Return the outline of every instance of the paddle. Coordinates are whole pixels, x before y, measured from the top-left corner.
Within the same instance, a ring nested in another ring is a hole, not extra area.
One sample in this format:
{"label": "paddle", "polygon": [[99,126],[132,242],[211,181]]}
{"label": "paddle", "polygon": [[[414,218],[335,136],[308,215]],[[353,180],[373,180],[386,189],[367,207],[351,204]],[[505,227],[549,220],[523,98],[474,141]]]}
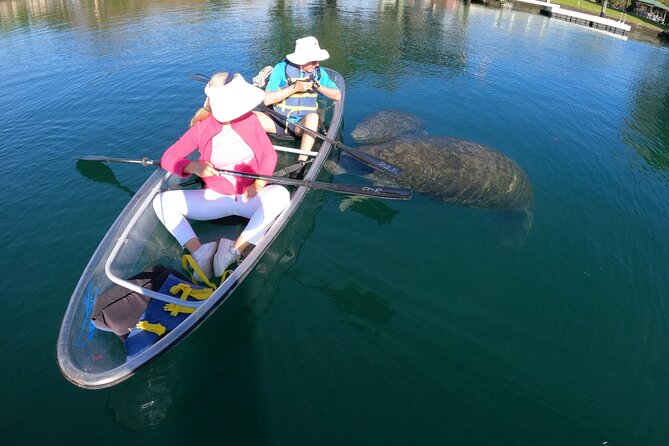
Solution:
{"label": "paddle", "polygon": [[144,166],[160,166],[160,162],[156,160],[152,160],[146,157],[139,159],[114,158],[102,156],[87,155],[76,159],[83,161],[106,162],[115,162],[126,163],[141,164]]}
{"label": "paddle", "polygon": [[[327,183],[310,180],[302,180],[273,176],[259,175],[222,169],[217,169],[221,173],[247,178],[258,179],[278,184],[298,186],[303,186],[311,189],[322,190],[346,194],[359,195],[367,196],[376,198],[402,200],[409,200],[412,195],[412,189],[389,187],[383,187],[374,185],[368,186],[364,185]],[[156,160],[152,160],[148,158],[136,159],[114,158],[103,156],[88,155],[77,159],[82,161],[103,162],[114,162],[140,164],[143,166],[159,166],[160,162]]]}
{"label": "paddle", "polygon": [[[301,129],[307,134],[315,138],[318,138],[328,142],[359,161],[389,176],[394,177],[400,176],[404,170],[402,167],[397,166],[377,157],[366,153],[346,146],[340,142],[331,139],[324,135],[310,129],[297,122],[290,122],[292,124]],[[285,116],[262,104],[257,107],[262,111],[284,121],[288,118]],[[210,81],[210,77],[200,73],[186,73],[191,78],[205,83]]]}

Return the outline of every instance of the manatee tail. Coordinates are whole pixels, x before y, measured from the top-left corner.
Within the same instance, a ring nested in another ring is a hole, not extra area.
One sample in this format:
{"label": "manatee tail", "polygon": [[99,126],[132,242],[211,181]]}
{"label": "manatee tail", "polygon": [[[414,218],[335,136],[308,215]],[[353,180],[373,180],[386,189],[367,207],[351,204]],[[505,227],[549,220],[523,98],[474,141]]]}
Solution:
{"label": "manatee tail", "polygon": [[533,222],[533,213],[528,210],[507,210],[496,213],[495,220],[499,240],[501,245],[506,246],[520,248],[523,246],[525,240],[531,229]]}

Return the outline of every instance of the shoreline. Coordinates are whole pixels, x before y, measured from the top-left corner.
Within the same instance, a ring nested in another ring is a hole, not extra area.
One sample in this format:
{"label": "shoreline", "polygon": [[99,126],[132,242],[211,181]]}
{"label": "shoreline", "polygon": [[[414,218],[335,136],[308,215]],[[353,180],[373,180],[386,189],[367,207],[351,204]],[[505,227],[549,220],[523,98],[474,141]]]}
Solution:
{"label": "shoreline", "polygon": [[[649,43],[659,46],[669,45],[669,30],[663,30],[662,28],[636,22],[622,22],[630,26],[630,30],[624,35],[632,39]],[[511,9],[540,14],[544,14],[542,6],[530,3],[525,3],[521,1],[497,0],[471,0],[475,3],[490,7],[495,7],[500,8],[509,5]],[[550,2],[561,7],[561,9],[590,15],[596,17],[592,12],[581,8],[575,8],[571,5],[563,5],[558,1]],[[607,31],[603,31],[615,36],[620,36],[622,35]],[[617,19],[606,15],[603,17],[613,20]]]}

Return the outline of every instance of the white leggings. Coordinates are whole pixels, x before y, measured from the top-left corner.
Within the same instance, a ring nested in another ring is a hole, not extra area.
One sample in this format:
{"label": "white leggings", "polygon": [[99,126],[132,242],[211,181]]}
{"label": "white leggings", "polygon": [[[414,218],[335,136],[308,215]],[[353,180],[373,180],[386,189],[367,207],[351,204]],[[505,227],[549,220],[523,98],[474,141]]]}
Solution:
{"label": "white leggings", "polygon": [[224,195],[210,189],[176,190],[166,191],[159,194],[153,200],[154,209],[159,219],[176,239],[183,246],[196,235],[187,219],[200,220],[212,220],[234,215],[250,219],[248,224],[240,236],[241,240],[256,245],[278,215],[288,206],[290,199],[290,194],[284,187],[276,185],[268,185],[251,199],[244,200],[242,196]]}

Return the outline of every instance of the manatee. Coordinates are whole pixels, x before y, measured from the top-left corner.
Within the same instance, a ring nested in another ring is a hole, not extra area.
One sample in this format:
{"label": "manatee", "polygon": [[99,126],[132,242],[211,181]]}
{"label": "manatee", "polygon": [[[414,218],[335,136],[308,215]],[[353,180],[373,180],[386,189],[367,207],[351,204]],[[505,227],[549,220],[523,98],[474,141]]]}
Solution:
{"label": "manatee", "polygon": [[496,150],[477,143],[448,137],[422,136],[408,136],[380,144],[358,147],[363,151],[405,168],[405,172],[399,177],[393,179],[393,183],[403,187],[409,187],[420,193],[427,194],[449,203],[488,209],[527,210],[533,201],[532,186],[527,176],[515,161]]}
{"label": "manatee", "polygon": [[359,144],[381,143],[398,137],[404,135],[415,133],[419,133],[423,131],[423,124],[421,119],[409,113],[398,110],[385,110],[373,113],[364,117],[362,121],[355,127],[351,134],[352,138]]}
{"label": "manatee", "polygon": [[[406,136],[385,143],[358,147],[362,151],[369,153],[406,169],[402,175],[392,180],[373,174],[371,180],[377,184],[389,184],[411,188],[416,192],[429,195],[444,202],[465,206],[496,210],[497,226],[506,244],[520,244],[531,228],[533,217],[531,210],[533,199],[532,186],[527,176],[515,161],[496,150],[477,143],[448,137],[422,136]],[[344,201],[339,207],[343,211],[362,199],[354,197]],[[327,169],[336,174],[348,170],[332,164],[326,164]]]}

